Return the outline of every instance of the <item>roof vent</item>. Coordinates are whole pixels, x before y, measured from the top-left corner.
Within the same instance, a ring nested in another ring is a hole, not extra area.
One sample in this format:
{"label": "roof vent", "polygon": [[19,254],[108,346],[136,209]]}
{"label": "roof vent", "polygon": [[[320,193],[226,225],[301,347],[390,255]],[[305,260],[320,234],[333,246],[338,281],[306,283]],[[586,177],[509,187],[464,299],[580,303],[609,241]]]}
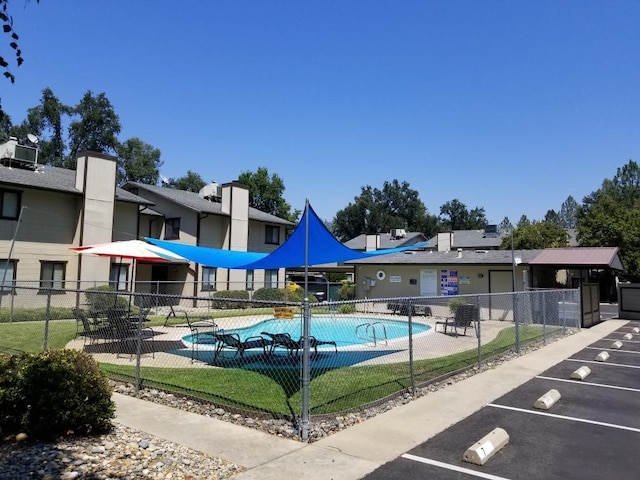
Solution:
{"label": "roof vent", "polygon": [[463,252],[462,248],[458,248],[457,251],[457,258],[462,258],[462,250]]}

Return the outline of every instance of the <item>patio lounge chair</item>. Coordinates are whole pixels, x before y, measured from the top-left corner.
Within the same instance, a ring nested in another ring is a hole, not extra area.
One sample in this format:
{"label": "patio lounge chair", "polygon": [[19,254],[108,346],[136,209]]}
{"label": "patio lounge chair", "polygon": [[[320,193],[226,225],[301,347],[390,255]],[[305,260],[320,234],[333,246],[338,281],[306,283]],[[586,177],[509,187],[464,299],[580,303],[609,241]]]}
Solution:
{"label": "patio lounge chair", "polygon": [[[296,341],[293,340],[289,333],[277,333],[261,332],[261,334],[270,337],[272,342],[269,353],[272,353],[278,347],[287,348],[288,355],[292,356],[293,354],[298,355],[298,353],[303,347],[303,337]],[[314,355],[318,356],[318,346],[325,345],[333,345],[337,355],[337,345],[335,341],[331,341],[317,340],[314,336],[309,336],[309,346],[314,349]]]}
{"label": "patio lounge chair", "polygon": [[443,326],[443,333],[447,333],[447,328],[452,328],[455,336],[458,337],[458,329],[463,329],[463,335],[466,335],[467,328],[472,328],[476,330],[476,334],[477,336],[477,331],[475,323],[479,321],[479,308],[474,305],[464,304],[457,307],[453,318],[449,318],[443,321],[435,321],[435,330],[437,331],[438,324]]}
{"label": "patio lounge chair", "polygon": [[270,341],[260,336],[250,337],[243,341],[240,338],[238,334],[232,333],[226,333],[219,331],[211,334],[216,338],[217,342],[214,354],[214,361],[222,351],[226,349],[235,351],[234,357],[239,354],[241,358],[244,356],[244,352],[251,349],[262,348],[264,354],[267,354],[267,348],[271,343]]}
{"label": "patio lounge chair", "polygon": [[185,311],[183,313],[191,333],[192,342],[191,343],[191,362],[193,363],[197,357],[198,347],[202,344],[214,344],[218,342],[215,334],[218,330],[218,327],[211,317],[202,320],[196,321]]}
{"label": "patio lounge chair", "polygon": [[81,308],[74,307],[72,310],[77,326],[76,333],[76,337],[81,336],[84,338],[84,344],[86,345],[87,339],[91,345],[99,339],[108,339],[111,335],[111,329],[107,327],[103,327],[91,322],[85,312]]}

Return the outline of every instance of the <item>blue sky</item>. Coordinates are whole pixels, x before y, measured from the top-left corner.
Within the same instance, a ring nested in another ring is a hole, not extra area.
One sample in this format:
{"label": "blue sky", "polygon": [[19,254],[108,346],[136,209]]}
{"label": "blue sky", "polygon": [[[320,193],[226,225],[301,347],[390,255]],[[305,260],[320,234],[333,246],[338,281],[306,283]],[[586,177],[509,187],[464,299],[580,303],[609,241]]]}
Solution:
{"label": "blue sky", "polygon": [[[640,33],[640,2],[623,0],[481,1],[282,0],[176,1],[153,0],[94,2],[75,0],[42,0],[41,4],[13,0],[10,4],[26,63],[13,69],[17,83],[0,83],[2,106],[17,124],[29,108],[38,104],[42,89],[49,86],[62,102],[75,105],[87,90],[107,95],[122,123],[121,141],[134,136],[162,150],[163,176],[180,177],[190,170],[219,183],[233,181],[240,173],[265,167],[285,180],[285,199],[297,210],[308,200],[322,219],[330,220],[360,193],[363,186],[382,188],[385,181],[407,181],[434,215],[444,203],[456,197],[470,209],[484,206],[489,223],[499,223],[506,215],[515,223],[522,215],[541,220],[549,208],[557,210],[570,194],[579,202],[631,159],[640,161]],[[6,38],[0,48],[7,55]]]}

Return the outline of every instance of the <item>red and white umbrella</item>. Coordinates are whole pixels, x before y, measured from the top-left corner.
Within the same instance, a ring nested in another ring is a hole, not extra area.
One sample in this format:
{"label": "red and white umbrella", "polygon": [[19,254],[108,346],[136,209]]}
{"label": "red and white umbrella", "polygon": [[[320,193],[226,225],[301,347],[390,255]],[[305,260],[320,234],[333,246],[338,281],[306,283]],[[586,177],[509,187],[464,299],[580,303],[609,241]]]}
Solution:
{"label": "red and white umbrella", "polygon": [[139,261],[179,262],[188,262],[187,259],[165,249],[140,240],[128,240],[124,241],[117,241],[108,243],[73,247],[71,249],[79,253],[101,256],[133,259]]}

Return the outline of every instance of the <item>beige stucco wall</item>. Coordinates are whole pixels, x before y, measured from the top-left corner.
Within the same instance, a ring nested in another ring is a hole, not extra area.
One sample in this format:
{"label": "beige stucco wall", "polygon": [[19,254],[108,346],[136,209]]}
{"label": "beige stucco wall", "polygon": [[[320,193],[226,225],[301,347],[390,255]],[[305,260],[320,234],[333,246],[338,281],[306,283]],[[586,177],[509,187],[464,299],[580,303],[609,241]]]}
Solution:
{"label": "beige stucco wall", "polygon": [[112,241],[129,240],[138,238],[138,231],[139,227],[138,222],[139,205],[126,202],[116,202],[115,207],[115,211],[113,223],[113,230]]}
{"label": "beige stucco wall", "polygon": [[16,221],[8,221],[4,220],[0,222],[0,258],[6,259],[10,251],[13,235],[16,234],[12,258],[18,260],[16,267],[16,280],[22,283],[31,280],[33,286],[37,286],[40,275],[41,260],[66,262],[66,279],[75,278],[78,255],[68,248],[77,242],[78,222],[81,198],[76,195],[30,189],[22,189],[22,205],[25,206],[19,228]]}
{"label": "beige stucco wall", "polygon": [[[458,295],[507,292],[512,290],[511,280],[512,276],[510,267],[501,265],[383,265],[363,265],[355,266],[356,288],[356,298],[381,298],[411,296],[422,296],[434,294],[430,292],[426,292],[421,280],[421,270],[425,270],[435,274],[436,296],[445,295],[441,283],[441,275],[444,270],[457,272],[457,279]],[[522,277],[525,267],[519,265],[516,269],[516,290],[523,290]],[[504,276],[510,280],[504,282]]]}

